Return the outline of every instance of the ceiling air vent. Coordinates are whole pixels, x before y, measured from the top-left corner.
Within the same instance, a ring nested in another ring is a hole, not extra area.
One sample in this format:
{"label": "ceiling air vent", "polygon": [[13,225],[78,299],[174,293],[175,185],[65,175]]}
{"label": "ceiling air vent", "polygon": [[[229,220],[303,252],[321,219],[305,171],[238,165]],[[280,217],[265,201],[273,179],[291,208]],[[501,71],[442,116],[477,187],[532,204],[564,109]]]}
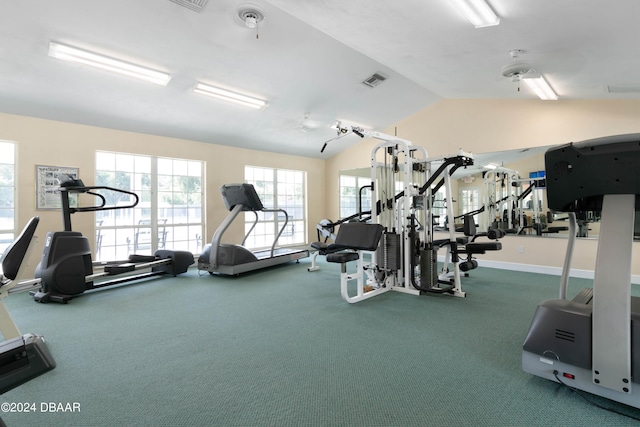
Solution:
{"label": "ceiling air vent", "polygon": [[362,83],[367,86],[373,88],[375,87],[387,79],[388,78],[378,73],[376,73],[364,80]]}
{"label": "ceiling air vent", "polygon": [[202,10],[205,6],[208,0],[169,0],[177,4],[197,12],[201,12]]}

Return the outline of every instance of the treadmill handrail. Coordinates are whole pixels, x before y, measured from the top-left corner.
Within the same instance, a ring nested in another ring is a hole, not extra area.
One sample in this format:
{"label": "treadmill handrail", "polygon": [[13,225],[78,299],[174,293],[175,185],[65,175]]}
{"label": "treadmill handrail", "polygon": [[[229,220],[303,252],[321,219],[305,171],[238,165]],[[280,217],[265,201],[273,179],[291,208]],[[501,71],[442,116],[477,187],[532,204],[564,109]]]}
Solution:
{"label": "treadmill handrail", "polygon": [[270,257],[272,258],[274,255],[276,245],[287,224],[288,224],[289,217],[287,212],[283,209],[264,209],[261,211],[266,212],[280,212],[284,213],[285,217],[285,222],[283,225],[280,229],[271,247]]}
{"label": "treadmill handrail", "polygon": [[[211,270],[216,270],[218,267],[218,255],[222,237],[228,228],[238,215],[246,206],[242,204],[235,204],[227,216],[215,231],[211,241],[211,246],[209,258],[209,262]],[[270,250],[270,258],[274,257],[276,245],[278,241],[289,221],[289,214],[283,209],[268,209],[264,208],[259,211],[251,210],[256,216],[256,220],[251,228],[242,241],[241,245],[243,247],[248,236],[254,229],[258,221],[258,217],[257,212],[282,212],[285,216],[285,221],[274,240]]]}
{"label": "treadmill handrail", "polygon": [[567,292],[570,273],[573,254],[576,238],[576,226],[577,224],[575,212],[568,212],[569,226],[569,230],[567,247],[561,276],[559,294],[559,299],[566,300],[567,298]]}
{"label": "treadmill handrail", "polygon": [[245,235],[241,243],[241,246],[244,246],[247,239],[256,226],[258,222],[259,218],[257,212],[258,211],[250,211],[254,213],[255,217],[254,223],[253,224],[249,230]]}
{"label": "treadmill handrail", "polygon": [[217,261],[218,259],[218,253],[222,236],[236,217],[243,209],[244,205],[240,204],[236,204],[214,233],[211,243],[210,260],[210,265],[213,270],[217,269],[218,265]]}

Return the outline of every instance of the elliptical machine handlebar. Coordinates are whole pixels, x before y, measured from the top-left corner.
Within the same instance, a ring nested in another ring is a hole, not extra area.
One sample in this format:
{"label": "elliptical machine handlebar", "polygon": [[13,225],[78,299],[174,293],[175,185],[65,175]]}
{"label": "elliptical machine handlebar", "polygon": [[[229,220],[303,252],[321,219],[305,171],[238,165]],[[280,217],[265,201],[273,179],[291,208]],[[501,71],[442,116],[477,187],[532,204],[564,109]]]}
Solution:
{"label": "elliptical machine handlebar", "polygon": [[[59,191],[70,193],[85,193],[100,198],[101,202],[100,205],[80,207],[70,207],[69,209],[70,213],[99,211],[131,208],[135,207],[139,202],[139,197],[136,193],[125,190],[115,188],[106,186],[84,186],[82,187],[61,187]],[[112,191],[133,196],[134,200],[130,205],[114,206],[106,206],[106,200],[103,195],[90,190],[99,190],[101,189]]]}
{"label": "elliptical machine handlebar", "polygon": [[[136,193],[112,187],[104,186],[85,186],[82,180],[67,176],[62,178],[60,189],[64,230],[67,231],[72,231],[71,224],[71,214],[78,212],[89,212],[133,208],[139,203],[139,197]],[[133,196],[134,200],[131,204],[122,206],[106,206],[106,197],[92,190],[107,190],[128,195]],[[100,199],[100,205],[80,207],[71,207],[69,201],[69,194],[75,194],[84,193],[89,194]]]}

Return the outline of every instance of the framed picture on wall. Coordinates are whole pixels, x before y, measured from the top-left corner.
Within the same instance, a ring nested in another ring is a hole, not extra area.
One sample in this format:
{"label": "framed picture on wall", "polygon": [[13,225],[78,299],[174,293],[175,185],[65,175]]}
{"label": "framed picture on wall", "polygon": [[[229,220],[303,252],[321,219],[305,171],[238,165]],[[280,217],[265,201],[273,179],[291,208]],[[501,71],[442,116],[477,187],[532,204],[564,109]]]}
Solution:
{"label": "framed picture on wall", "polygon": [[[75,179],[79,177],[79,168],[69,167],[52,166],[36,165],[36,210],[44,210],[61,209],[61,204],[59,189],[62,175],[68,175]],[[77,205],[77,197],[72,197],[69,201],[71,206]]]}

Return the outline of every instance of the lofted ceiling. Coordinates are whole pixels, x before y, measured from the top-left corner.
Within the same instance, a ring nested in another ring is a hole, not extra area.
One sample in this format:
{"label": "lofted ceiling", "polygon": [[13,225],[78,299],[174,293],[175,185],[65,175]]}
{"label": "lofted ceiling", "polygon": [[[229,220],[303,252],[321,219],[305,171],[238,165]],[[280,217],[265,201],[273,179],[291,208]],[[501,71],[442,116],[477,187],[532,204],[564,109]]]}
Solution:
{"label": "lofted ceiling", "polygon": [[[511,62],[510,49],[525,50],[519,59],[530,63],[537,72],[544,75],[561,99],[599,99],[640,98],[640,46],[635,35],[640,3],[635,0],[487,0],[502,19],[498,26],[475,29],[447,0],[349,0],[257,0],[250,2],[227,0],[184,0],[207,4],[198,12],[168,0],[30,0],[0,2],[0,112],[318,158],[328,158],[359,139],[354,135],[329,143],[324,153],[319,152],[324,143],[336,135],[330,127],[338,119],[380,130],[446,98],[483,98],[536,99],[534,94],[501,75],[501,67]],[[50,40],[67,44],[171,73],[171,81],[164,87],[51,58],[47,55]],[[192,93],[197,81],[233,87],[269,100],[265,110],[251,110]],[[248,29],[238,17],[238,8],[253,7],[265,16],[256,29]],[[376,72],[387,79],[373,89],[361,82]]]}

